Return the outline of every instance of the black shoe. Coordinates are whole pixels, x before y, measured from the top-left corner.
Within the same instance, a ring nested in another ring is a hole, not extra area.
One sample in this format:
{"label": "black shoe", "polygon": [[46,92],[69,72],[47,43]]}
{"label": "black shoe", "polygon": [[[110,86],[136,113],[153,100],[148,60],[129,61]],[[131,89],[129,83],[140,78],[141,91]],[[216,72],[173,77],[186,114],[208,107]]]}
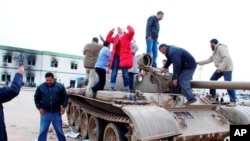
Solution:
{"label": "black shoe", "polygon": [[135,93],[135,90],[130,90],[130,93]]}
{"label": "black shoe", "polygon": [[185,104],[185,105],[189,105],[196,102],[198,100],[194,98],[190,100],[188,100]]}

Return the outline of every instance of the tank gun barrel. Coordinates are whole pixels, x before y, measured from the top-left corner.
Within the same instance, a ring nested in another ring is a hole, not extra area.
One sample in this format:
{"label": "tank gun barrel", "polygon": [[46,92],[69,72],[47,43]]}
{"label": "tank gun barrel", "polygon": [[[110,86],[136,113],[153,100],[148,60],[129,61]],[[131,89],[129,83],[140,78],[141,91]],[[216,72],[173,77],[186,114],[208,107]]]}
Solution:
{"label": "tank gun barrel", "polygon": [[[191,86],[192,88],[196,88],[221,89],[235,89],[246,90],[250,90],[250,82],[244,82],[226,81],[191,81]],[[155,68],[151,67],[152,63],[152,59],[150,55],[147,54],[137,55],[137,62],[140,70],[142,70],[146,72],[150,72],[154,74],[154,76],[158,78],[160,83],[162,83],[163,84],[161,79],[160,78],[165,76],[163,75],[161,75],[160,70],[159,68]],[[169,81],[171,81],[171,79],[166,79]],[[171,74],[169,73],[168,73],[169,75]],[[168,86],[170,86],[169,84]]]}
{"label": "tank gun barrel", "polygon": [[191,81],[191,87],[194,88],[204,88],[221,89],[235,89],[246,90],[250,90],[250,82],[243,82],[227,81]]}

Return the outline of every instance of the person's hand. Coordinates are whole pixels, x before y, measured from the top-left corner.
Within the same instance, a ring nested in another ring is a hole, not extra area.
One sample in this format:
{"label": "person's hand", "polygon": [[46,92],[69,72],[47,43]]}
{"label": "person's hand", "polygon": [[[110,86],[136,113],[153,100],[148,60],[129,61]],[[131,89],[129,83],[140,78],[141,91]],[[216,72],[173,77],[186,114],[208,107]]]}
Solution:
{"label": "person's hand", "polygon": [[115,30],[115,28],[113,28],[110,30],[114,32]]}
{"label": "person's hand", "polygon": [[102,42],[103,41],[104,42],[105,41],[102,35],[99,35],[99,36]]}
{"label": "person's hand", "polygon": [[44,115],[45,111],[43,108],[40,108],[39,111],[41,116]]}
{"label": "person's hand", "polygon": [[166,73],[168,70],[165,68],[161,68],[160,71],[162,73]]}
{"label": "person's hand", "polygon": [[18,73],[23,74],[24,74],[24,66],[20,66],[17,71]]}
{"label": "person's hand", "polygon": [[173,86],[177,86],[177,79],[176,79],[172,81],[173,85]]}
{"label": "person's hand", "polygon": [[65,108],[63,107],[61,107],[60,113],[63,114],[65,113]]}
{"label": "person's hand", "polygon": [[217,73],[221,73],[223,71],[221,69],[217,68],[216,71]]}

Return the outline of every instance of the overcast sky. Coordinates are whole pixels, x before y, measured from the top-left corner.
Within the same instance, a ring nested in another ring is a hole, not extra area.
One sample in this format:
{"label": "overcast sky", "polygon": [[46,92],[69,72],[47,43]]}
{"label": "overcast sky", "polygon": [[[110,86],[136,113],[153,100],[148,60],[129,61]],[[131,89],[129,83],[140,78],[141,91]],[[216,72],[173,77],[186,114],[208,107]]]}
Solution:
{"label": "overcast sky", "polygon": [[[100,34],[106,36],[109,30],[118,26],[122,26],[126,27],[129,24],[135,28],[135,39],[140,47],[138,54],[146,52],[145,35],[145,27],[148,16],[155,15],[157,11],[161,10],[165,13],[165,17],[160,23],[159,43],[166,43],[185,48],[195,57],[197,61],[208,58],[211,54],[211,50],[209,44],[209,39],[216,38],[222,43],[227,44],[234,63],[233,81],[250,81],[250,67],[248,61],[250,44],[249,39],[250,35],[250,23],[249,19],[250,7],[248,0],[87,0],[0,0],[0,44],[5,45],[32,49],[58,52],[78,55],[82,55],[82,50],[85,44],[91,41],[92,37]],[[194,76],[194,80],[208,80],[215,69],[214,64],[204,66],[201,72],[197,66],[197,69]],[[159,53],[158,64],[160,65],[164,56]]]}

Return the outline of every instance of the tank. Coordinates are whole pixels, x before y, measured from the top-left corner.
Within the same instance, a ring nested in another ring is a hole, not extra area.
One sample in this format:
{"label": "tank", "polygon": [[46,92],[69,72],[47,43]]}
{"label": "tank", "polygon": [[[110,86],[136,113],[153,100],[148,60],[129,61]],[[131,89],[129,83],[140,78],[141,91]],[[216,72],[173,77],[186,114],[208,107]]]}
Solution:
{"label": "tank", "polygon": [[[250,107],[238,105],[235,107],[229,107],[220,102],[214,103],[207,98],[205,94],[195,93],[198,102],[191,105],[185,106],[186,98],[181,94],[176,94],[170,93],[171,89],[172,73],[160,73],[160,69],[150,67],[153,59],[148,55],[143,54],[137,56],[139,73],[135,75],[135,92],[131,93],[123,91],[122,75],[119,73],[117,77],[117,91],[109,91],[109,86],[110,74],[107,74],[107,78],[105,90],[97,92],[96,98],[90,97],[88,92],[84,88],[72,88],[68,89],[69,101],[69,105],[67,108],[67,114],[70,125],[75,132],[80,132],[81,139],[88,139],[91,141],[219,141],[228,140],[230,124],[250,124]],[[190,81],[192,88],[214,88],[225,89],[229,88],[236,89],[250,89],[250,83],[244,82],[221,82],[199,81]]]}

